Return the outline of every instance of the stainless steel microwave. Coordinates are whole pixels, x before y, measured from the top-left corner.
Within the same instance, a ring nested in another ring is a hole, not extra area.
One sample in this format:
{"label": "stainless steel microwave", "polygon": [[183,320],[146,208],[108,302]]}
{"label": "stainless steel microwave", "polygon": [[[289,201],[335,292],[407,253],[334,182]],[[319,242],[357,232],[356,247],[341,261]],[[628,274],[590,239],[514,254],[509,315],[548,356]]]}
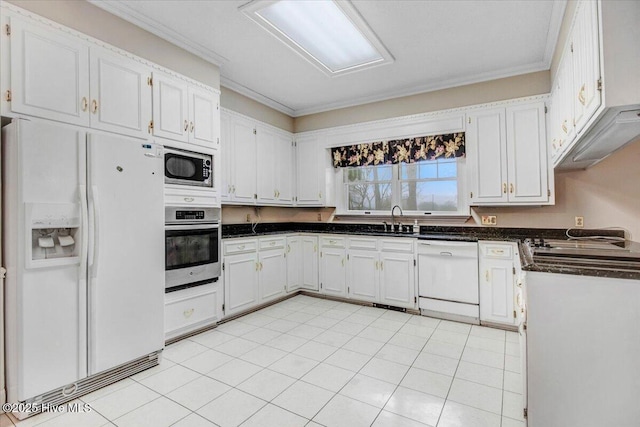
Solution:
{"label": "stainless steel microwave", "polygon": [[164,154],[164,162],[165,184],[173,184],[189,186],[206,187],[213,188],[213,156],[209,154],[198,153],[165,147]]}

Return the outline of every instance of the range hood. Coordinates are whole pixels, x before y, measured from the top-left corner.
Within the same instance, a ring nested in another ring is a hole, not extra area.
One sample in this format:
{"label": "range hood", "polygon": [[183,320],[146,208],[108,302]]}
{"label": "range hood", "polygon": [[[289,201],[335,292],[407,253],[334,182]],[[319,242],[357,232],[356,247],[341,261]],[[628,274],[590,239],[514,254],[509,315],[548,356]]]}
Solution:
{"label": "range hood", "polygon": [[556,168],[560,170],[571,169],[582,169],[592,166],[627,144],[636,140],[640,139],[640,105],[623,107],[608,108],[601,116],[579,139]]}

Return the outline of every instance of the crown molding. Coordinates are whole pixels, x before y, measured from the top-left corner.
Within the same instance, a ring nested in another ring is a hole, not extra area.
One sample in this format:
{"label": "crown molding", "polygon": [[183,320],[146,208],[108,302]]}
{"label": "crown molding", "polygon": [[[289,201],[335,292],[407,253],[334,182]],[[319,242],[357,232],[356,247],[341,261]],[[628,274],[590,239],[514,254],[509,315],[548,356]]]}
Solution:
{"label": "crown molding", "polygon": [[295,110],[255,91],[228,78],[221,73],[220,80],[220,85],[265,105],[291,117],[296,117]]}

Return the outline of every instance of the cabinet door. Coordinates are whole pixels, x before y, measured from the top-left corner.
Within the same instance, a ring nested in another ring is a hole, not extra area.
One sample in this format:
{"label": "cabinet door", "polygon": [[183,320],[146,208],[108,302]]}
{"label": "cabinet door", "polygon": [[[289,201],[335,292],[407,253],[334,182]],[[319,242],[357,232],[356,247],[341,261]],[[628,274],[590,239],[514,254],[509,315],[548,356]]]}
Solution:
{"label": "cabinet door", "polygon": [[189,102],[188,106],[189,116],[189,132],[188,134],[189,142],[211,148],[215,148],[219,130],[216,126],[217,121],[215,116],[219,114],[218,95],[212,92],[206,90],[193,87],[188,87],[188,96]]}
{"label": "cabinet door", "polygon": [[232,200],[238,202],[255,204],[256,192],[256,164],[257,160],[256,151],[256,137],[253,123],[244,119],[234,117],[232,121],[231,141],[233,145],[232,154],[231,170],[232,176]]}
{"label": "cabinet door", "polygon": [[12,111],[78,125],[88,126],[90,121],[88,108],[89,98],[89,47],[78,38],[71,37],[50,28],[45,29],[11,17],[10,55],[11,59],[11,90],[12,94],[11,107]]}
{"label": "cabinet door", "polygon": [[296,203],[299,205],[307,205],[320,206],[324,205],[322,171],[320,158],[321,150],[318,145],[319,143],[317,136],[302,136],[297,138],[296,143],[296,153],[297,163],[296,178],[297,188]]}
{"label": "cabinet door", "polygon": [[290,205],[293,201],[293,176],[294,164],[292,140],[291,136],[280,134],[276,135],[276,154],[275,185],[277,197],[276,197],[278,204]]}
{"label": "cabinet door", "polygon": [[575,122],[573,96],[572,97],[573,87],[573,68],[572,55],[570,53],[564,55],[559,65],[556,79],[558,82],[558,102],[559,119],[557,123],[559,136],[558,137],[558,143],[561,154],[571,143],[575,137]]}
{"label": "cabinet door", "polygon": [[89,107],[91,114],[91,127],[108,131],[140,137],[148,137],[149,131],[149,125],[152,118],[151,97],[151,88],[148,81],[151,76],[151,70],[139,63],[121,56],[112,55],[106,50],[96,47],[92,47],[90,53],[90,88],[91,98]]}
{"label": "cabinet door", "polygon": [[573,72],[573,81],[572,98],[574,107],[576,132],[580,132],[586,123],[601,104],[601,94],[597,87],[600,76],[598,28],[597,2],[589,1],[579,2],[575,23],[572,32]]}
{"label": "cabinet door", "polygon": [[158,72],[154,72],[153,79],[153,135],[179,141],[188,142],[189,134],[188,99],[188,88],[187,83],[172,77]]}
{"label": "cabinet door", "polygon": [[258,268],[259,266],[256,253],[251,253],[226,256],[224,262],[225,266],[224,275],[225,298],[226,316],[247,310],[259,304]]}
{"label": "cabinet door", "polygon": [[318,273],[318,240],[317,236],[302,236],[301,241],[301,261],[300,265],[302,268],[301,283],[301,287],[310,290],[318,291],[319,278]]}
{"label": "cabinet door", "polygon": [[301,236],[289,236],[287,239],[286,258],[287,268],[287,291],[290,292],[301,287],[302,272],[303,268],[302,261],[302,255]]}
{"label": "cabinet door", "polygon": [[513,270],[513,260],[480,259],[480,316],[481,321],[485,321],[511,325],[515,324],[514,309]]}
{"label": "cabinet door", "polygon": [[507,202],[508,198],[507,189],[507,156],[505,122],[505,109],[495,109],[480,112],[470,115],[467,127],[469,157],[473,163],[470,186],[472,194],[471,199],[472,204]]}
{"label": "cabinet door", "polygon": [[257,194],[258,202],[264,204],[275,204],[277,197],[276,183],[277,163],[277,134],[269,128],[259,127],[256,130],[257,134],[256,141],[257,163],[255,167],[257,171]]}
{"label": "cabinet door", "polygon": [[346,281],[345,260],[346,254],[344,249],[328,248],[323,248],[321,252],[320,264],[321,284],[321,292],[330,295],[344,297],[346,296]]}
{"label": "cabinet door", "polygon": [[415,278],[414,255],[409,253],[405,254],[401,253],[386,253],[384,252],[380,254],[380,299],[382,303],[394,306],[408,308],[414,308],[416,303],[415,286]]}
{"label": "cabinet door", "polygon": [[359,300],[377,302],[378,300],[379,274],[380,263],[377,251],[357,250],[350,249],[347,261],[347,278],[348,294],[350,298]]}
{"label": "cabinet door", "polygon": [[284,249],[279,250],[270,250],[259,253],[259,276],[261,302],[263,302],[283,296],[286,291],[287,277],[287,268]]}
{"label": "cabinet door", "polygon": [[507,118],[508,192],[509,202],[547,202],[549,197],[548,180],[548,165],[545,126],[544,102],[536,103],[506,108]]}
{"label": "cabinet door", "polygon": [[221,111],[220,118],[220,125],[221,133],[220,138],[221,142],[218,157],[220,158],[221,176],[221,182],[220,189],[222,203],[230,200],[232,196],[232,176],[231,172],[233,155],[233,146],[231,142],[231,118],[225,113]]}

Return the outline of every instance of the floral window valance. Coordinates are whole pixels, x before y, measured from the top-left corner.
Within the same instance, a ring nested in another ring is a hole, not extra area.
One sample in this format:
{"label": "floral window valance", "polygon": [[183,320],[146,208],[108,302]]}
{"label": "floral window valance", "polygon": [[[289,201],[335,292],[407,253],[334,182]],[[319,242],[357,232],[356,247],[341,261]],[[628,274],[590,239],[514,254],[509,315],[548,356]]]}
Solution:
{"label": "floral window valance", "polygon": [[410,163],[446,158],[465,157],[465,132],[449,134],[426,136],[396,140],[359,144],[332,148],[331,153],[334,167],[365,166],[385,164]]}

